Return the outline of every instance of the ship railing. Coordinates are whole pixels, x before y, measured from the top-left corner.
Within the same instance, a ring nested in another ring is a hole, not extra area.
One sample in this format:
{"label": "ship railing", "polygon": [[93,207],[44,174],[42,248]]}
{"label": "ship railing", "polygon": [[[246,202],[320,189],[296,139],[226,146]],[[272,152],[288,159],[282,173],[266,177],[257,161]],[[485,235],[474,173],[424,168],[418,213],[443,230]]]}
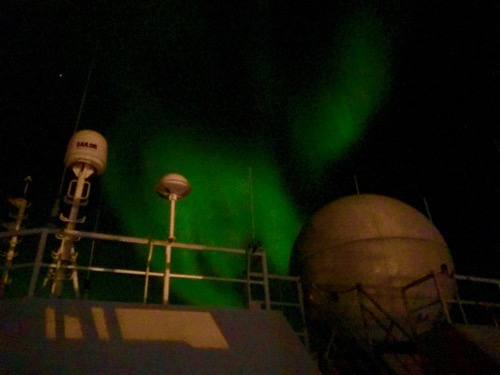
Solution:
{"label": "ship railing", "polygon": [[[401,288],[403,298],[411,331],[414,337],[421,333],[416,330],[414,315],[417,313],[422,313],[436,305],[440,307],[441,313],[444,317],[446,322],[450,324],[465,324],[492,325],[499,329],[500,303],[500,280],[496,279],[462,275],[444,272],[430,272],[430,273],[416,280]],[[407,295],[408,291],[420,287],[432,280],[435,294],[425,305],[410,308]],[[443,283],[450,283],[454,286],[452,295],[447,295],[443,291]],[[489,287],[488,292],[485,286]]]}
{"label": "ship railing", "polygon": [[[47,243],[56,238],[60,238],[62,234],[71,236],[76,239],[88,239],[94,241],[105,241],[135,245],[148,248],[148,255],[145,270],[124,268],[106,267],[91,265],[86,266],[74,264],[70,264],[66,266],[69,271],[81,271],[122,275],[138,276],[143,278],[144,286],[142,302],[147,303],[150,299],[150,278],[163,279],[163,303],[169,303],[171,279],[183,279],[203,281],[212,281],[228,283],[236,283],[246,287],[247,306],[253,308],[281,310],[288,317],[284,310],[288,308],[294,308],[299,315],[300,325],[292,324],[302,342],[308,347],[308,337],[305,321],[305,314],[301,282],[299,277],[269,274],[268,270],[266,252],[262,249],[243,249],[178,242],[172,241],[75,230],[66,230],[47,228],[36,228],[5,232],[0,232],[0,238],[8,239],[14,237],[39,236],[34,261],[28,261],[11,264],[7,267],[0,263],[1,272],[32,268],[28,291],[23,297],[33,298],[40,287],[42,269],[54,269],[57,265],[47,262],[46,250],[47,246],[53,246],[57,242]],[[214,252],[246,257],[247,269],[243,272],[241,277],[226,277],[213,275],[172,272],[171,265],[166,260],[163,272],[153,271],[151,265],[154,251],[157,247],[165,249],[165,260],[170,259],[173,251],[184,250],[198,252]],[[282,298],[271,292],[271,285],[285,282],[294,285],[296,295],[291,300]],[[253,270],[249,265],[256,263],[260,265],[258,270]],[[255,287],[259,287],[260,291],[256,294]],[[2,290],[6,285],[0,285]],[[25,252],[24,246],[20,251]],[[253,263],[251,259],[258,259]],[[24,261],[28,258],[23,256]]]}
{"label": "ship railing", "polygon": [[[164,247],[170,246],[171,248],[198,251],[210,251],[233,254],[237,254],[246,256],[249,251],[242,249],[202,245],[144,238],[74,230],[66,230],[63,232],[76,238],[87,238],[93,240],[119,242],[136,245],[143,245],[148,246],[150,250],[155,246]],[[34,267],[32,280],[36,280],[30,286],[28,297],[33,297],[35,289],[36,281],[40,276],[40,272],[41,268],[52,268],[56,266],[51,263],[44,263],[42,260],[47,246],[47,239],[49,235],[60,235],[63,231],[54,229],[38,228],[32,229],[6,232],[0,233],[0,238],[8,238],[14,236],[21,237],[31,235],[41,235],[34,262],[18,264],[14,264],[8,268],[12,270],[21,268]],[[150,277],[165,277],[165,272],[155,272],[150,270],[148,261],[148,267],[144,270],[134,270],[122,268],[117,268],[93,266],[76,266],[68,265],[67,268],[76,270],[119,274],[144,276],[147,282]],[[263,285],[266,283],[262,280],[248,280],[245,278],[238,278],[222,277],[206,275],[198,275],[178,273],[169,273],[168,277],[172,279],[177,278],[182,278],[196,280],[205,280],[240,283],[246,283]],[[259,251],[251,254],[256,257],[265,257],[265,251]],[[269,293],[265,293],[266,297],[265,309],[269,309],[270,304]],[[145,288],[143,302],[147,301],[148,293],[147,287]],[[263,271],[263,279],[268,278],[267,269]],[[5,269],[4,265],[0,269]],[[167,290],[168,295],[171,290]]]}

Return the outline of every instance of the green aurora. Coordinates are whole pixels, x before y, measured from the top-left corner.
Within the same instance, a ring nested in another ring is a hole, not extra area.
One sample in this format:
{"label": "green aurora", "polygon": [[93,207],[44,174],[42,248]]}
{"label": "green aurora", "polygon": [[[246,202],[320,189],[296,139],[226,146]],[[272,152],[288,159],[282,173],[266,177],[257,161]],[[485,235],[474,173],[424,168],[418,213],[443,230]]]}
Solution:
{"label": "green aurora", "polygon": [[306,167],[318,173],[325,165],[341,158],[358,139],[362,135],[366,125],[381,103],[389,87],[390,77],[389,73],[388,44],[377,19],[366,13],[359,15],[345,26],[341,36],[336,38],[336,47],[330,74],[327,74],[326,83],[317,89],[317,93],[309,98],[302,99],[304,104],[296,106],[293,127],[293,136],[297,150],[303,158]]}
{"label": "green aurora", "polygon": [[[268,129],[248,140],[202,130],[211,124],[198,114],[188,115],[175,108],[166,108],[154,94],[144,87],[140,76],[118,84],[122,102],[115,129],[108,134],[110,152],[107,171],[104,180],[108,198],[127,232],[140,237],[166,238],[168,227],[168,202],[155,195],[155,184],[165,173],[180,173],[189,180],[193,188],[192,194],[177,203],[176,236],[178,242],[241,248],[247,248],[253,240],[261,242],[267,253],[270,273],[287,274],[293,243],[305,219],[296,205],[292,195],[308,193],[293,191],[278,162],[266,133],[284,130]],[[299,160],[297,173],[314,177],[319,175],[325,166],[341,158],[361,136],[369,119],[376,111],[389,87],[388,48],[382,29],[374,17],[358,16],[332,38],[331,56],[326,56],[322,64],[325,78],[312,84],[313,90],[287,99],[287,93],[280,93],[282,102],[295,103],[288,106],[282,129],[291,129],[287,135],[294,159]],[[242,278],[246,260],[226,255],[173,250],[173,272]],[[241,285],[222,286],[220,282],[174,280],[172,287],[173,297],[184,303],[207,305],[241,305]],[[280,79],[268,79],[268,88],[263,81],[248,83],[263,89],[261,104],[276,90]],[[159,272],[163,269],[164,258],[160,249],[156,249],[152,267]],[[263,105],[265,116],[277,118],[277,113]],[[269,78],[276,69],[269,67],[266,71]],[[261,60],[271,64],[272,60],[268,55]],[[145,250],[140,257],[141,264],[145,264]],[[267,54],[266,49],[260,48],[259,55]],[[255,126],[250,120],[246,127]],[[253,77],[260,75],[263,67]]]}

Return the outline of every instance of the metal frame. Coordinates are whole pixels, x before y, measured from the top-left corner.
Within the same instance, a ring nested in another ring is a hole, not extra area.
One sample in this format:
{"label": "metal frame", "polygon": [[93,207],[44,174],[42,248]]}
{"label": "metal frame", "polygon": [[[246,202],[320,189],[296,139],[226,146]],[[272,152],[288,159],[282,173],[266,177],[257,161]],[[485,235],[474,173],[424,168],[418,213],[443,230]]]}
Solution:
{"label": "metal frame", "polygon": [[[246,250],[233,248],[201,245],[189,243],[172,242],[165,240],[154,240],[145,238],[71,230],[66,230],[62,231],[42,228],[28,230],[14,231],[0,233],[0,238],[16,236],[31,235],[41,234],[41,235],[34,263],[28,263],[13,265],[10,269],[30,267],[34,267],[34,271],[31,279],[28,297],[33,297],[34,291],[34,287],[39,277],[39,272],[42,267],[49,268],[54,267],[54,265],[42,262],[45,251],[47,239],[49,234],[59,234],[63,232],[65,235],[96,240],[123,242],[125,243],[141,245],[147,245],[151,248],[155,246],[170,248],[170,255],[173,248],[198,251],[212,251],[244,255],[248,254]],[[170,293],[170,279],[175,278],[180,278],[196,280],[210,280],[241,283],[260,284],[268,285],[269,279],[267,269],[266,255],[264,251],[259,251],[251,255],[261,257],[266,266],[263,269],[262,277],[264,281],[256,281],[244,279],[199,275],[171,273],[169,268],[164,272],[150,272],[149,265],[145,271],[116,268],[110,268],[91,266],[68,266],[68,269],[85,270],[89,270],[95,272],[103,272],[121,274],[142,275],[148,277],[163,277],[165,282],[164,287],[164,302],[168,303],[168,296]],[[267,297],[266,309],[270,308],[269,292]],[[4,269],[7,267],[1,266],[0,269]],[[147,291],[144,296],[147,297]]]}
{"label": "metal frame", "polygon": [[[459,289],[457,281],[469,281],[475,283],[492,284],[497,285],[499,292],[499,300],[500,298],[500,280],[487,278],[452,274],[443,274],[455,282],[455,295],[453,299],[445,299],[442,294],[441,288],[435,272],[431,272],[423,277],[418,279],[407,285],[401,288],[401,290],[408,318],[413,335],[416,335],[412,317],[412,313],[438,303],[440,304],[447,322],[450,324],[454,323],[449,312],[449,305],[456,304],[459,309],[463,323],[469,326],[469,320],[465,311],[464,306],[479,306],[487,309],[500,308],[500,303],[494,302],[488,302],[476,300],[465,300],[460,297]],[[419,286],[425,282],[432,279],[433,280],[436,292],[436,299],[428,304],[412,310],[409,307],[406,295],[406,291]],[[498,330],[500,327],[497,317],[493,313],[492,320]]]}
{"label": "metal frame", "polygon": [[[304,328],[296,334],[302,337],[306,348],[309,344],[308,335],[306,327],[305,314],[301,282],[299,277],[276,275],[270,275],[268,272],[266,252],[260,249],[252,252],[246,249],[242,249],[177,242],[169,240],[158,240],[150,238],[145,238],[63,229],[36,228],[25,230],[0,232],[0,239],[15,236],[40,235],[34,262],[30,263],[16,264],[6,267],[0,264],[0,270],[7,269],[15,269],[33,267],[27,298],[33,298],[42,268],[55,268],[54,263],[44,263],[43,259],[50,234],[60,238],[63,235],[75,238],[85,238],[94,240],[109,241],[148,246],[149,253],[145,270],[137,270],[92,266],[67,265],[68,270],[86,271],[145,276],[143,298],[143,302],[147,303],[149,288],[149,277],[163,278],[164,286],[162,303],[168,304],[169,300],[171,279],[206,280],[246,284],[249,292],[252,285],[261,285],[264,289],[264,298],[263,305],[266,310],[288,306],[298,307]],[[244,278],[232,278],[204,275],[184,274],[171,272],[170,262],[173,249],[179,249],[204,252],[209,251],[247,256],[247,267],[251,262],[250,257],[258,257],[261,264],[261,272],[253,272],[248,268]],[[298,303],[272,300],[269,285],[274,280],[279,280],[294,283],[296,287]],[[166,256],[165,272],[151,272],[150,267],[153,256],[153,250],[155,246],[165,248]],[[251,291],[247,298],[251,299]]]}
{"label": "metal frame", "polygon": [[[367,313],[384,331],[386,335],[384,339],[384,344],[390,343],[394,328],[396,328],[402,335],[408,339],[413,338],[397,321],[393,316],[388,312],[365,290],[363,288],[361,284],[357,284],[356,286],[358,302],[360,306],[364,329],[368,344],[371,347],[373,343],[368,328],[368,322],[366,318]],[[385,319],[390,323],[387,327],[381,319],[377,317],[375,313],[363,302],[363,298],[367,299],[376,310],[380,312]]]}

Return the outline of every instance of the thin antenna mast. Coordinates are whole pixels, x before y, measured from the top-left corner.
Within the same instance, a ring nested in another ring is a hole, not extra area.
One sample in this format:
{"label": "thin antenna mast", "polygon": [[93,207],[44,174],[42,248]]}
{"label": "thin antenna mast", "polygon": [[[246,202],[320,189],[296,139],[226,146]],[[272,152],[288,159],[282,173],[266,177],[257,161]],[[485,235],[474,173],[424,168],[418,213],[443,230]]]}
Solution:
{"label": "thin antenna mast", "polygon": [[255,228],[254,207],[253,186],[253,182],[252,169],[253,168],[249,167],[249,174],[250,194],[250,204],[251,216],[252,236],[252,248],[255,244]]}
{"label": "thin antenna mast", "polygon": [[423,199],[425,206],[427,214],[428,217],[431,222],[432,224],[433,222],[433,221],[429,206],[426,198],[424,196]]}
{"label": "thin antenna mast", "polygon": [[[73,135],[77,132],[80,124],[81,117],[86,99],[87,94],[92,74],[95,64],[98,49],[99,45],[99,39],[96,44],[92,61],[90,67],[80,105],[77,117],[73,131]],[[60,209],[60,197],[62,193],[65,179],[66,175],[67,168],[63,168],[63,171],[58,191],[58,193],[51,212],[51,217],[57,217],[59,213]]]}
{"label": "thin antenna mast", "polygon": [[360,195],[359,185],[358,184],[357,177],[356,175],[352,176],[354,177],[354,179],[356,190],[357,195]]}

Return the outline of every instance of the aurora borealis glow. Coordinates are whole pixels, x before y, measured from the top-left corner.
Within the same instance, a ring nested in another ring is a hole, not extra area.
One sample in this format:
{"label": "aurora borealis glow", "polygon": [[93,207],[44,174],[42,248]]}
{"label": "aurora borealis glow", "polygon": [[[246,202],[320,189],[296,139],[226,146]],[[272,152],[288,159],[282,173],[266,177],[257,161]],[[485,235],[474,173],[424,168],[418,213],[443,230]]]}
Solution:
{"label": "aurora borealis glow", "polygon": [[[283,142],[288,143],[297,163],[295,172],[309,180],[317,179],[325,165],[340,158],[357,140],[388,89],[390,72],[387,42],[377,19],[357,15],[348,21],[347,29],[337,29],[324,37],[331,42],[327,56],[320,56],[317,65],[324,73],[326,80],[314,80],[307,84],[314,88],[314,94],[289,95],[278,77],[273,76],[277,63],[272,60],[270,46],[257,44],[248,54],[255,53],[260,63],[241,61],[253,72],[240,79],[242,87],[251,87],[257,108],[231,109],[232,99],[214,99],[227,102],[227,119],[213,114],[212,101],[201,103],[193,99],[198,109],[189,113],[171,104],[165,105],[160,95],[143,84],[154,72],[141,69],[139,75],[117,83],[121,103],[116,125],[110,133],[110,160],[105,185],[110,201],[128,232],[144,237],[152,233],[155,238],[164,238],[168,222],[168,203],[155,196],[154,187],[161,176],[167,173],[182,173],[193,185],[193,194],[177,203],[176,238],[181,242],[240,248],[246,248],[254,240],[262,243],[267,252],[270,272],[287,275],[292,246],[304,219],[292,196],[307,193],[294,191],[275,156],[276,148],[275,132]],[[199,274],[203,270],[222,277],[241,277],[245,266],[242,259],[227,260],[227,256],[190,254],[173,250],[173,266],[180,272]],[[220,287],[213,283],[198,283],[175,280],[172,291],[181,299],[194,303],[208,303],[215,300],[240,300],[241,291],[220,293]],[[156,255],[153,261],[155,270],[162,270],[164,257]],[[287,103],[284,114],[268,102]],[[330,63],[331,56],[337,56],[335,65]],[[213,82],[224,87],[228,82]],[[252,234],[252,213],[255,230]],[[272,98],[270,93],[277,93],[278,97]]]}
{"label": "aurora borealis glow", "polygon": [[[246,248],[252,238],[249,167],[253,177],[255,239],[268,251],[271,271],[286,274],[292,242],[302,223],[319,208],[340,197],[356,193],[353,175],[361,192],[392,196],[426,213],[425,197],[435,222],[450,247],[459,273],[498,278],[497,258],[499,201],[497,93],[496,13],[491,5],[444,2],[344,1],[248,2],[215,1],[75,1],[56,2],[50,6],[37,1],[7,2],[0,15],[5,37],[1,52],[3,93],[0,103],[0,163],[4,221],[8,221],[6,198],[17,189],[28,174],[34,179],[27,228],[63,224],[50,216],[61,176],[65,148],[75,126],[94,53],[96,58],[81,114],[79,129],[94,129],[109,141],[109,166],[103,177],[94,178],[89,205],[82,211],[89,217],[80,229],[142,237],[166,238],[168,203],[158,198],[153,189],[160,176],[170,172],[182,173],[192,182],[193,194],[178,203],[177,241]],[[223,289],[219,283],[209,287],[175,286],[177,301],[204,303],[216,297],[235,302],[235,291]],[[199,254],[200,261],[174,260],[183,269],[217,274],[240,275],[242,265]],[[116,251],[102,247],[106,254],[96,254],[96,265],[145,268],[145,249]],[[81,242],[79,260],[83,266],[88,260],[88,247]],[[94,287],[88,298],[105,298],[104,290]],[[154,269],[162,270],[162,256],[157,248]],[[128,300],[142,294],[140,282]],[[102,215],[96,221],[99,203]],[[91,274],[96,283],[101,275]]]}
{"label": "aurora borealis glow", "polygon": [[364,130],[368,120],[376,111],[388,90],[390,81],[390,69],[389,42],[384,34],[379,20],[360,10],[360,14],[351,19],[336,39],[335,61],[330,75],[311,97],[303,98],[305,105],[297,108],[297,116],[293,124],[293,134],[296,145],[300,153],[307,161],[307,167],[313,169],[320,168],[329,163],[342,157],[357,140]]}

